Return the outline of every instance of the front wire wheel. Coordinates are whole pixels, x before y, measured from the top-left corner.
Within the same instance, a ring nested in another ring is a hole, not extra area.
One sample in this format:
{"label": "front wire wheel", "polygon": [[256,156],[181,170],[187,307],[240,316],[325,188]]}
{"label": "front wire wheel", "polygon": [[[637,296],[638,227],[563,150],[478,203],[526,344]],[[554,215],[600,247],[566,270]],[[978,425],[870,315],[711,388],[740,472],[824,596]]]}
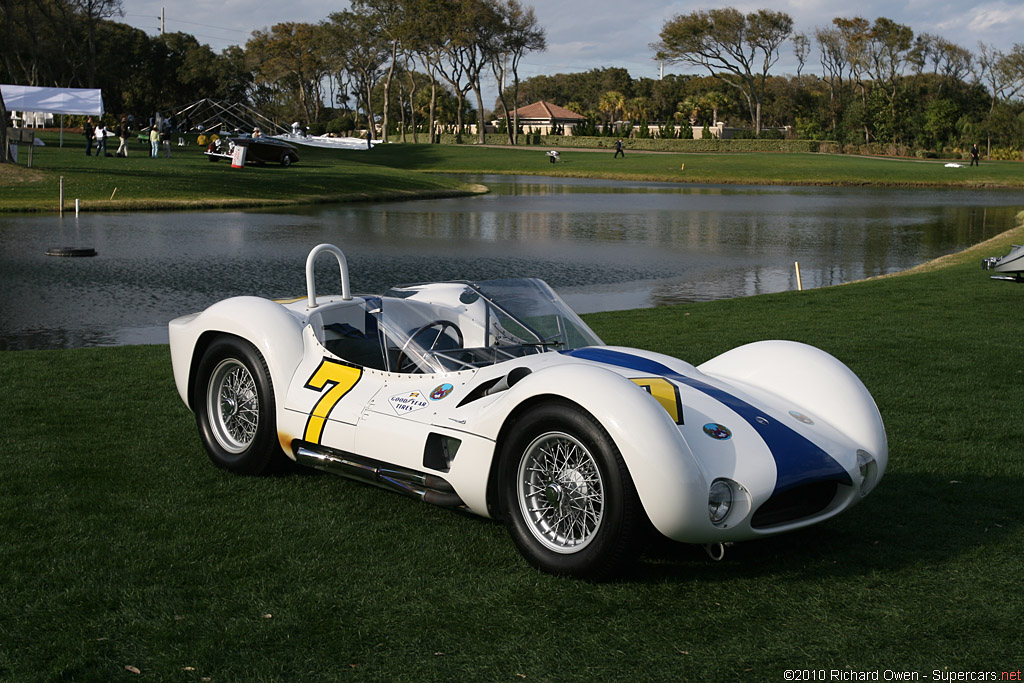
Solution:
{"label": "front wire wheel", "polygon": [[517,478],[517,496],[522,514],[533,536],[544,546],[555,553],[570,553],[583,549],[592,541],[600,528],[604,506],[604,484],[597,462],[584,444],[574,437],[563,432],[547,432],[537,437],[527,448],[520,462]]}
{"label": "front wire wheel", "polygon": [[618,449],[607,432],[594,417],[573,403],[553,401],[533,407],[518,418],[503,441],[498,481],[500,510],[514,542],[528,563],[548,573],[594,580],[608,579],[619,573],[636,558],[645,538],[647,526],[646,517],[631,477]]}

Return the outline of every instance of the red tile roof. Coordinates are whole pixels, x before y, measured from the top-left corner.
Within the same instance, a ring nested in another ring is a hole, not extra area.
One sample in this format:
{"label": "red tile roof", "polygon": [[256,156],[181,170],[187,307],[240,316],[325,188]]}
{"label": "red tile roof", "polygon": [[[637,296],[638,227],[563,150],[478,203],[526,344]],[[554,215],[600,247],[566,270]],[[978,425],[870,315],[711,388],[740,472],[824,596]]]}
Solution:
{"label": "red tile roof", "polygon": [[539,101],[520,108],[516,111],[521,122],[525,119],[548,120],[562,120],[579,121],[586,120],[586,117],[554,104],[544,101]]}

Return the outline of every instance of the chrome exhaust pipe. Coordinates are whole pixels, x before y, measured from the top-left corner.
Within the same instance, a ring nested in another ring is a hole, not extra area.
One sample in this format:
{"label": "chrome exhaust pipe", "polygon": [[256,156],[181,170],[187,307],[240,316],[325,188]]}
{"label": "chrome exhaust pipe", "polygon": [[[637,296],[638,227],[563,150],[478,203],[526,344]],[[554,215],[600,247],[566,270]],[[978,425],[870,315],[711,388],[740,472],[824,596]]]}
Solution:
{"label": "chrome exhaust pipe", "polygon": [[336,474],[422,499],[426,502],[444,507],[466,507],[449,482],[439,476],[393,467],[381,467],[353,456],[349,457],[312,450],[306,446],[298,446],[295,450],[296,459],[299,464]]}

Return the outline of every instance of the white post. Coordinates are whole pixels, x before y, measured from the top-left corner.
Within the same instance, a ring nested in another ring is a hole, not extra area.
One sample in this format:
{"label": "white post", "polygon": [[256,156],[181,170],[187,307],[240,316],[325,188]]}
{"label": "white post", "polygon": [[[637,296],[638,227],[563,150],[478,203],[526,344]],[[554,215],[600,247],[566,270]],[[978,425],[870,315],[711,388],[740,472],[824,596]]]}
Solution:
{"label": "white post", "polygon": [[802,291],[802,281],[799,263],[798,260],[795,264],[795,269],[798,287],[798,291]]}

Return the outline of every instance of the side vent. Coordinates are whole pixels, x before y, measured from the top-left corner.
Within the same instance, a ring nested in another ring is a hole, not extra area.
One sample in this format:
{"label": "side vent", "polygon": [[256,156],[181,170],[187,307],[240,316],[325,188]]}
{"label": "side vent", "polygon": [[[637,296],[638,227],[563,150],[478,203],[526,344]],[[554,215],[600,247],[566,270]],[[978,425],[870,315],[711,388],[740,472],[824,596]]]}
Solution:
{"label": "side vent", "polygon": [[531,368],[521,366],[512,369],[507,375],[482,383],[462,400],[457,407],[461,407],[471,402],[486,396],[506,391],[527,376],[532,373]]}
{"label": "side vent", "polygon": [[424,452],[423,463],[424,467],[437,471],[448,472],[461,444],[461,440],[435,433],[430,433],[427,438]]}

